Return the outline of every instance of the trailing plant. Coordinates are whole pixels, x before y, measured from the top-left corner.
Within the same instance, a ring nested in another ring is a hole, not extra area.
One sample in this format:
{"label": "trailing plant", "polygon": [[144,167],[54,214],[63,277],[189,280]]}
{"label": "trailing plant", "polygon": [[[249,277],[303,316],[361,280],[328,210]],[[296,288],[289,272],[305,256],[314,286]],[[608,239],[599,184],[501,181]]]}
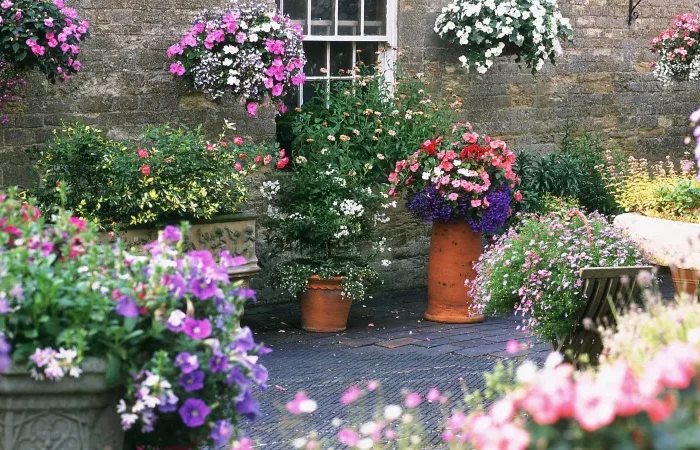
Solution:
{"label": "trailing plant", "polygon": [[324,88],[317,89],[317,95],[297,110],[288,112],[280,121],[279,135],[284,140],[293,135],[292,149],[295,156],[309,157],[309,154],[328,151],[339,142],[354,156],[355,171],[370,170],[378,180],[385,181],[396,160],[405,159],[426,139],[449,132],[456,117],[455,112],[461,104],[460,99],[452,94],[450,101],[433,100],[427,91],[429,85],[420,75],[400,74],[392,85],[375,69],[361,65],[352,72],[356,77],[351,81],[333,81],[330,93]]}
{"label": "trailing plant", "polygon": [[640,265],[643,261],[642,256],[630,240],[625,237],[602,216],[596,213],[588,215],[591,233],[589,242],[587,227],[578,217],[568,219],[568,211],[563,211],[545,216],[522,215],[520,223],[512,227],[485,250],[475,267],[476,278],[467,282],[471,295],[479,301],[475,305],[476,309],[490,315],[514,314],[523,316],[522,328],[550,341],[571,332],[577,322],[585,297],[579,271],[586,267],[610,267]]}
{"label": "trailing plant", "polygon": [[194,21],[191,29],[180,41],[168,49],[167,56],[175,61],[170,66],[170,74],[188,79],[196,90],[204,91],[214,99],[221,97],[227,91],[245,104],[249,116],[257,115],[258,105],[268,97],[276,101],[279,109],[283,112],[285,108],[281,100],[293,87],[303,84],[305,80],[303,68],[306,61],[301,42],[303,38],[301,26],[292,22],[289,16],[283,16],[276,10],[263,5],[253,6],[244,6],[235,1],[229,7],[204,10]]}
{"label": "trailing plant", "polygon": [[398,161],[388,179],[392,186],[388,193],[394,195],[405,188],[409,195],[407,207],[414,215],[426,221],[438,220],[447,221],[466,219],[474,233],[486,232],[491,233],[501,230],[511,212],[511,199],[521,200],[521,193],[515,190],[519,179],[512,169],[516,159],[514,152],[508,150],[504,141],[492,139],[488,136],[481,136],[474,132],[469,124],[459,124],[454,127],[451,134],[427,140],[408,159]]}
{"label": "trailing plant", "polygon": [[[251,171],[267,165],[285,166],[289,160],[283,152],[273,155],[276,150],[268,144],[257,145],[245,143],[241,137],[226,138],[226,134],[232,127],[229,123],[215,143],[207,141],[200,128],[192,129],[167,125],[147,128],[140,147],[130,143],[108,140],[98,129],[78,123],[64,126],[47,146],[35,149],[33,155],[40,183],[29,190],[43,209],[65,201],[65,206],[107,230],[111,230],[128,226],[178,222],[182,219],[208,219],[214,215],[234,212],[246,198],[245,176]],[[59,187],[66,190],[65,199],[60,198]]]}
{"label": "trailing plant", "polygon": [[672,26],[650,41],[650,50],[657,55],[656,60],[651,63],[656,78],[666,85],[674,81],[696,81],[700,80],[700,31],[698,24],[700,15],[696,16],[689,12],[675,16]]}
{"label": "trailing plant", "polygon": [[474,69],[479,73],[486,73],[498,56],[516,55],[516,62],[524,61],[534,74],[540,71],[548,59],[554,65],[555,58],[562,55],[561,41],[568,41],[573,33],[569,20],[563,17],[556,0],[457,0],[442,9],[435,22],[434,31],[442,38],[460,46],[464,53],[458,58],[464,68]]}
{"label": "trailing plant", "polygon": [[9,67],[7,63],[0,61],[0,125],[9,125],[10,119],[4,112],[7,104],[14,102],[21,102],[22,100],[21,96],[17,94],[17,88],[22,85],[26,84],[26,80],[14,70]]}
{"label": "trailing plant", "polygon": [[4,0],[0,5],[0,47],[3,61],[14,71],[23,72],[38,69],[51,81],[68,79],[70,75],[81,70],[82,64],[78,59],[81,44],[89,35],[89,23],[80,19],[76,10],[65,5],[63,0]]}
{"label": "trailing plant", "polygon": [[34,379],[59,382],[64,377],[80,378],[82,361],[87,357],[105,359],[107,363],[107,382],[111,385],[125,385],[125,396],[115,407],[121,418],[122,427],[128,431],[136,445],[151,445],[162,448],[172,445],[224,445],[240,436],[237,423],[242,416],[253,418],[260,413],[253,395],[254,386],[264,387],[268,374],[257,358],[270,350],[255,343],[250,329],[239,325],[245,301],[255,297],[255,292],[230,282],[228,270],[246,262],[225,252],[214,255],[207,251],[183,252],[182,237],[187,228],[166,227],[155,242],[146,245],[147,255],[130,254],[121,242],[111,245],[100,245],[94,225],[63,210],[48,211],[52,224],[32,205],[21,202],[15,190],[0,193],[0,373],[14,365],[27,367]]}

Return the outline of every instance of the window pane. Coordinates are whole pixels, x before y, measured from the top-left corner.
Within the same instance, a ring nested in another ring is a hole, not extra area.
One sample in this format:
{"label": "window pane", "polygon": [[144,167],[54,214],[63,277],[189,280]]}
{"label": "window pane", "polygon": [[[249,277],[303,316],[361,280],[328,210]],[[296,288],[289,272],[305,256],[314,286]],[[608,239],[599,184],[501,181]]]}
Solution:
{"label": "window pane", "polygon": [[[303,103],[308,103],[315,99],[317,102],[322,100],[325,96],[324,94],[327,92],[327,81],[319,81],[307,81],[303,86]],[[324,95],[322,98],[316,98],[318,94],[319,95]]]}
{"label": "window pane", "polygon": [[308,76],[325,76],[325,69],[327,69],[327,42],[320,42],[308,41],[303,44],[304,49],[307,60],[305,67],[305,74]]}
{"label": "window pane", "polygon": [[[303,33],[309,33],[306,26],[307,16],[307,0],[284,0],[284,9],[283,13],[289,15],[293,22],[302,25]],[[277,0],[278,4],[279,6],[279,0]]]}
{"label": "window pane", "polygon": [[335,27],[334,20],[335,14],[334,10],[335,2],[334,0],[311,0],[311,35],[335,35]]}
{"label": "window pane", "polygon": [[331,62],[331,76],[346,75],[349,70],[353,67],[353,42],[330,42]]}
{"label": "window pane", "polygon": [[357,53],[356,60],[359,67],[361,61],[363,66],[370,68],[376,65],[379,57],[378,52],[379,47],[379,43],[375,42],[357,42],[356,47]]}
{"label": "window pane", "polygon": [[386,35],[386,0],[364,0],[365,4],[364,15],[365,26],[364,35]]}
{"label": "window pane", "polygon": [[338,0],[338,35],[360,35],[360,0]]}

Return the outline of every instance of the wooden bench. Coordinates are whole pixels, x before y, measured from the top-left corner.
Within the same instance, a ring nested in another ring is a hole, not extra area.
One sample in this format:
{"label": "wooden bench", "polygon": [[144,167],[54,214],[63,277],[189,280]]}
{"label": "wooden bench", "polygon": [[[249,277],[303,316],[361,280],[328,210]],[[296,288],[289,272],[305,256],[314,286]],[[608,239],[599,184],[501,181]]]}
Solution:
{"label": "wooden bench", "polygon": [[[583,268],[579,273],[584,283],[584,293],[586,301],[579,314],[577,325],[571,333],[551,342],[554,350],[564,354],[568,349],[574,353],[566,358],[575,362],[579,356],[587,354],[591,363],[596,363],[603,349],[601,337],[597,330],[598,325],[612,326],[616,323],[616,314],[626,308],[640,293],[640,287],[637,281],[639,273],[645,271],[651,272],[653,266],[633,266],[612,268],[602,267]],[[590,320],[593,326],[585,326]]]}

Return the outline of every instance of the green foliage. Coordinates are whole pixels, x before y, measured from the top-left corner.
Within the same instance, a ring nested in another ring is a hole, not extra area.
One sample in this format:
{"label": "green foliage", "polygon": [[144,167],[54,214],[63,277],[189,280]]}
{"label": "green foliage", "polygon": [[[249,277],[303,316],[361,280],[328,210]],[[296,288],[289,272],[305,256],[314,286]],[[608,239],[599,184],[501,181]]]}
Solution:
{"label": "green foliage", "polygon": [[372,76],[365,68],[355,81],[334,82],[329,94],[319,86],[320,95],[282,118],[278,132],[281,142],[289,142],[292,135],[291,146],[294,156],[308,157],[324,148],[331,148],[334,142],[345,142],[348,153],[353,156],[354,170],[358,171],[367,166],[378,180],[385,180],[391,170],[395,161],[406,159],[409,155],[418,150],[424,141],[449,132],[456,117],[454,109],[460,102],[453,96],[454,102],[451,106],[444,101],[433,101],[426,90],[429,84],[414,76],[399,76],[394,84],[388,84],[383,76]]}
{"label": "green foliage", "polygon": [[657,203],[657,207],[661,215],[681,218],[688,221],[696,222],[700,221],[700,183],[697,179],[685,178],[677,178],[659,188],[656,193]]}
{"label": "green foliage", "polygon": [[558,197],[575,199],[578,204],[589,212],[597,211],[606,215],[618,213],[620,209],[606,183],[605,149],[598,136],[591,136],[588,132],[577,138],[572,137],[567,130],[560,153],[541,156],[520,152],[516,158],[517,172],[521,178],[520,189],[523,195],[521,211],[531,213],[541,213],[546,211],[545,203],[548,194]]}
{"label": "green foliage", "polygon": [[[191,129],[166,125],[147,128],[140,149],[128,142],[120,142],[107,139],[98,129],[78,123],[65,126],[46,147],[34,149],[32,155],[40,182],[29,190],[37,199],[42,210],[60,203],[59,188],[66,190],[65,207],[108,230],[131,225],[143,225],[177,221],[181,219],[207,219],[216,214],[233,213],[245,199],[247,194],[244,184],[245,164],[252,161],[254,155],[272,150],[265,146],[239,145],[224,142],[222,134],[219,144],[209,144],[199,128]],[[248,156],[240,159],[240,153]]]}

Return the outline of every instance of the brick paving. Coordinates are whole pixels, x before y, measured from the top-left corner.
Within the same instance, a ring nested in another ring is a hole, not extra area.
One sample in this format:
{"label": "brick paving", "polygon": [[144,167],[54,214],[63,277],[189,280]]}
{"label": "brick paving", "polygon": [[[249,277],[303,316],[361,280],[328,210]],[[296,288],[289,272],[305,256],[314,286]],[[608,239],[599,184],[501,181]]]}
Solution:
{"label": "brick paving", "polygon": [[[464,385],[469,391],[482,388],[481,373],[491,368],[497,360],[509,357],[505,350],[505,343],[512,338],[528,344],[530,357],[540,362],[550,349],[548,344],[540,343],[516,330],[519,320],[512,318],[488,319],[481,324],[461,325],[431,323],[423,319],[426,303],[426,292],[386,294],[353,305],[347,331],[340,333],[311,333],[301,330],[299,311],[297,303],[278,305],[250,305],[242,321],[254,330],[257,340],[272,348],[274,353],[265,356],[263,362],[270,372],[269,390],[258,393],[264,417],[243,425],[250,437],[265,449],[289,449],[291,440],[303,434],[298,427],[293,430],[280,425],[284,405],[298,391],[304,391],[319,404],[319,409],[307,419],[302,430],[317,430],[320,435],[330,437],[338,431],[331,424],[334,417],[345,417],[346,409],[338,401],[343,391],[353,384],[376,380],[381,381],[383,402],[400,402],[402,389],[408,389],[425,394],[429,388],[436,387],[455,396],[461,394]],[[434,429],[431,436],[433,441],[439,440],[436,424],[443,418],[439,408],[425,408],[421,417],[426,429]]]}

